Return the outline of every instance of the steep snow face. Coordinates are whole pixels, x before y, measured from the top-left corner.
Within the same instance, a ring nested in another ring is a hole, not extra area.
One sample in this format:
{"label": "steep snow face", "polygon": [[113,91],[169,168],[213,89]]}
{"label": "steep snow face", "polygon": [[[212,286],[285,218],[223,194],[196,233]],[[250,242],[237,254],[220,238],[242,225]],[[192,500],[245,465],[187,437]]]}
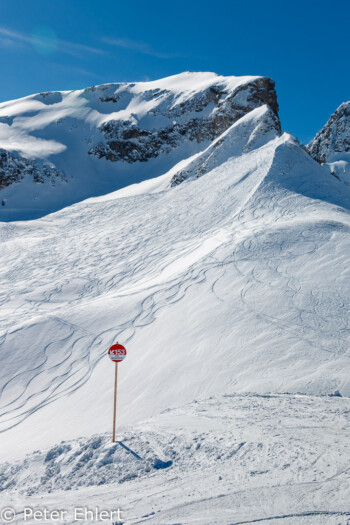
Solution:
{"label": "steep snow face", "polygon": [[[271,121],[268,108],[256,109],[221,136],[213,148],[185,162],[157,179],[126,188],[106,196],[89,199],[40,220],[0,225],[1,253],[0,269],[2,277],[0,323],[1,332],[0,403],[1,454],[11,454],[20,429],[26,440],[19,450],[30,450],[66,439],[110,429],[110,413],[114,370],[105,352],[116,339],[128,346],[128,358],[120,367],[118,425],[138,421],[161,410],[198,398],[230,392],[304,392],[323,395],[337,391],[350,396],[349,369],[349,308],[350,286],[349,265],[350,193],[345,186],[315,161],[287,133],[281,137],[267,126]],[[183,183],[170,188],[171,180],[181,171],[189,175]]]}
{"label": "steep snow face", "polygon": [[[36,218],[88,197],[106,194],[122,187],[161,175],[179,162],[203,150],[235,122],[254,109],[267,104],[277,117],[278,107],[273,81],[263,77],[224,77],[209,73],[184,73],[153,82],[108,84],[77,91],[43,93],[0,104],[0,205],[0,221]],[[275,121],[279,129],[278,117]]]}

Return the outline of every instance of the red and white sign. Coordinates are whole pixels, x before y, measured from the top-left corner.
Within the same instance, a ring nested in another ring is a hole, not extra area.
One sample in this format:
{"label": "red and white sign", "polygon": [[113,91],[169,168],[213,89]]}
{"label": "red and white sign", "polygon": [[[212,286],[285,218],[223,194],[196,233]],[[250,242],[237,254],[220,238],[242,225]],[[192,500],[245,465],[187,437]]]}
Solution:
{"label": "red and white sign", "polygon": [[127,353],[125,347],[118,343],[113,345],[109,348],[108,353],[109,356],[112,361],[117,363],[123,361],[125,358]]}

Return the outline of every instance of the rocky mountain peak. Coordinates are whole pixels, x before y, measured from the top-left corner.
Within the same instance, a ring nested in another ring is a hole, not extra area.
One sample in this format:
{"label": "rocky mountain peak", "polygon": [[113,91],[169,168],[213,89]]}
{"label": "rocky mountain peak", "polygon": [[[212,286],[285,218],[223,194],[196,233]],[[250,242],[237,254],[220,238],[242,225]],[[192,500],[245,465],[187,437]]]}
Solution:
{"label": "rocky mountain peak", "polygon": [[[115,162],[121,160],[129,163],[143,162],[156,157],[163,153],[168,153],[185,141],[200,143],[214,140],[235,122],[254,109],[267,104],[278,117],[278,106],[274,83],[271,79],[262,77],[249,77],[241,82],[232,82],[233,77],[224,77],[214,76],[211,83],[202,84],[196,89],[189,89],[184,86],[182,91],[166,88],[153,88],[143,90],[143,97],[150,103],[146,119],[135,112],[127,119],[110,119],[102,123],[100,127],[104,140],[91,148],[89,154]],[[126,84],[117,89],[117,104],[127,94],[134,93],[134,85]],[[183,77],[186,81],[202,74],[188,73],[176,77]],[[110,96],[103,96],[104,100],[110,100]],[[156,123],[157,118],[162,125]]]}
{"label": "rocky mountain peak", "polygon": [[331,116],[327,123],[315,137],[306,147],[307,150],[314,159],[322,163],[332,161],[334,156],[343,153],[350,152],[350,100],[340,105],[337,109]]}

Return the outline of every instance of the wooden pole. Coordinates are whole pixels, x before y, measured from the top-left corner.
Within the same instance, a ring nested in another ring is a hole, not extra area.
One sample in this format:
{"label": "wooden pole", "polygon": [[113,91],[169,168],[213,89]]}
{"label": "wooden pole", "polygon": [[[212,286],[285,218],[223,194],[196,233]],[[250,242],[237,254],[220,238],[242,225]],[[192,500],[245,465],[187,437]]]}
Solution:
{"label": "wooden pole", "polygon": [[113,435],[112,440],[113,444],[115,442],[116,424],[116,413],[117,393],[117,378],[118,368],[118,364],[119,363],[115,362],[115,375],[114,394],[114,401],[113,420]]}

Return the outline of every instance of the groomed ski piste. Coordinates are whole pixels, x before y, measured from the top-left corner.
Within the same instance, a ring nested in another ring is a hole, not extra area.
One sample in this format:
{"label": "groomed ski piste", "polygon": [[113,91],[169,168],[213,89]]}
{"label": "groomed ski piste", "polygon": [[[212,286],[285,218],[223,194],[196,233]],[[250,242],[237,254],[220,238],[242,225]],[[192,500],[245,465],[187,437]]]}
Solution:
{"label": "groomed ski piste", "polygon": [[[20,511],[13,523],[23,523],[25,509],[27,523],[34,523],[30,509],[64,510],[62,523],[102,523],[95,513],[104,510],[115,518],[104,521],[127,524],[183,524],[238,525],[254,523],[320,525],[346,525],[349,521],[349,400],[344,398],[283,394],[227,394],[189,403],[180,408],[168,409],[143,423],[124,427],[118,434],[117,442],[112,446],[110,433],[63,442],[46,450],[37,450],[24,460],[1,467],[0,474],[3,483],[8,482],[12,488],[0,497],[0,503]],[[94,513],[93,519],[82,519],[86,510]]]}
{"label": "groomed ski piste", "polygon": [[[1,293],[0,503],[18,510],[14,523],[23,523],[23,506],[69,509],[66,523],[73,523],[72,510],[76,505],[121,510],[123,523],[236,525],[245,523],[294,524],[347,524],[350,518],[349,413],[349,322],[350,189],[311,158],[291,135],[274,132],[270,108],[261,106],[239,120],[210,145],[160,176],[100,197],[91,198],[34,221],[0,223],[2,288]],[[116,340],[127,346],[128,358],[119,366],[117,443],[111,446],[113,367],[105,352]]]}

